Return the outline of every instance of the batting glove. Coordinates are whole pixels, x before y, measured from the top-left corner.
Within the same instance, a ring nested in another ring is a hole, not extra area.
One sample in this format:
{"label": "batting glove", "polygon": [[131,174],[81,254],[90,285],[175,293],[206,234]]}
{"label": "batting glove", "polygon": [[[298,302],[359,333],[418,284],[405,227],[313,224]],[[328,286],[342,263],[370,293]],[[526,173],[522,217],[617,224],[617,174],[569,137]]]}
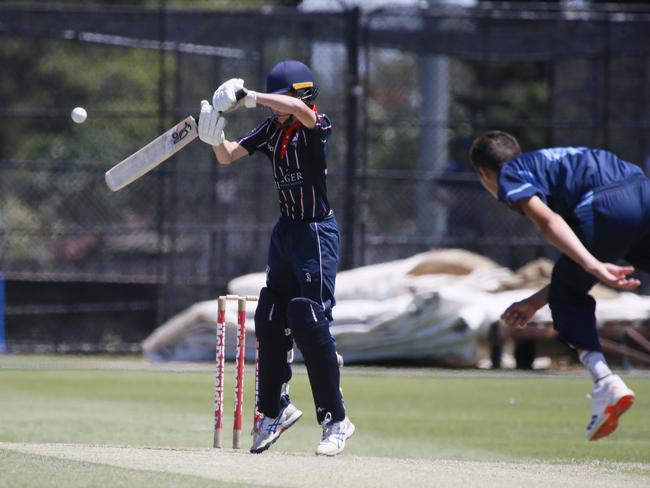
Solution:
{"label": "batting glove", "polygon": [[244,83],[242,79],[234,78],[221,84],[213,94],[212,104],[215,110],[219,112],[225,112],[234,109],[237,101],[237,92],[242,89]]}
{"label": "batting glove", "polygon": [[224,140],[224,130],[226,123],[225,117],[221,116],[219,112],[212,107],[207,100],[201,100],[201,108],[198,125],[198,130],[199,138],[204,142],[212,146],[214,146],[222,144]]}
{"label": "batting glove", "polygon": [[252,108],[256,106],[257,93],[242,86],[241,90],[242,90],[245,95],[238,101],[237,106],[239,106],[242,102],[246,108]]}

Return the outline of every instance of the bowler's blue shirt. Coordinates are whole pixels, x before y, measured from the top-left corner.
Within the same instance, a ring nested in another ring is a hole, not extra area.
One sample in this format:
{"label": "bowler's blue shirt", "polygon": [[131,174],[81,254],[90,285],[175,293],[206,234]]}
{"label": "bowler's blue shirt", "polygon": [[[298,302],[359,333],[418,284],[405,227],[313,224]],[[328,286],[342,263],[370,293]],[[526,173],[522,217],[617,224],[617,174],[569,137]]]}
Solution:
{"label": "bowler's blue shirt", "polygon": [[604,150],[584,147],[557,147],[538,150],[522,154],[503,165],[498,176],[498,199],[512,206],[522,199],[536,195],[555,212],[568,219],[573,215],[576,208],[593,190],[618,182],[643,173],[639,167],[631,163],[625,162],[612,153]]}

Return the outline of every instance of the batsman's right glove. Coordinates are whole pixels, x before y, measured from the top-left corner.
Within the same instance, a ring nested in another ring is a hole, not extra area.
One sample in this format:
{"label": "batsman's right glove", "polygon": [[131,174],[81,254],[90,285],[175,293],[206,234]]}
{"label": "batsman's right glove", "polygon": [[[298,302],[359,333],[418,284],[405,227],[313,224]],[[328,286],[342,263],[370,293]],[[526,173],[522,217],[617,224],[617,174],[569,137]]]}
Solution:
{"label": "batsman's right glove", "polygon": [[228,80],[220,85],[215,91],[213,95],[212,102],[213,108],[219,112],[227,112],[235,109],[237,102],[242,95],[240,91],[243,87],[244,81],[238,78],[234,78]]}
{"label": "batsman's right glove", "polygon": [[247,108],[252,108],[256,106],[257,102],[257,93],[242,86],[242,88],[237,92],[236,96],[238,101],[234,105],[233,109],[239,108],[243,106]]}

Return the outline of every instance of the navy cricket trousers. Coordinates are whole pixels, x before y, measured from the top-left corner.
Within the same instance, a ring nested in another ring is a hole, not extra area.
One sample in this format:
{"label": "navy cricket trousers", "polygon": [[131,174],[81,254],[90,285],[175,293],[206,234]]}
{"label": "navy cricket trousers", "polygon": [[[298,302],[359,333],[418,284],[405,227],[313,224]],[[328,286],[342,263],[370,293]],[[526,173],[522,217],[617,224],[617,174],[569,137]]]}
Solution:
{"label": "navy cricket trousers", "polygon": [[[640,175],[621,182],[596,189],[583,199],[583,203],[575,212],[580,222],[576,231],[589,251],[600,261],[616,263],[623,259],[642,271],[650,272],[650,179]],[[561,340],[578,349],[591,350],[601,350],[596,328],[595,301],[588,293],[598,280],[585,271],[567,256],[562,256],[554,266],[549,291],[549,302],[555,327]]]}
{"label": "navy cricket trousers", "polygon": [[281,217],[276,224],[272,233],[267,266],[267,287],[286,302],[295,297],[303,297],[308,298],[322,305],[325,313],[331,320],[331,309],[335,304],[334,293],[339,251],[339,237],[338,224],[332,211],[327,217],[320,221],[312,222],[297,222]]}
{"label": "navy cricket trousers", "polygon": [[[288,396],[281,396],[282,384],[288,384],[291,377],[291,367],[286,354],[293,349],[294,336],[298,342],[298,336],[290,329],[296,324],[290,324],[292,316],[292,300],[298,298],[308,299],[303,303],[312,304],[318,316],[315,324],[311,324],[311,313],[305,317],[305,322],[310,322],[302,336],[305,350],[301,347],[317,408],[317,419],[327,410],[339,417],[343,411],[342,399],[339,389],[339,372],[336,360],[335,342],[329,331],[329,323],[332,319],[331,309],[335,304],[334,292],[339,250],[339,230],[334,214],[331,213],[320,221],[310,222],[298,222],[280,217],[273,230],[269,250],[266,289],[263,293],[265,299],[260,301],[256,315],[256,333],[260,348],[259,410],[267,416],[275,417],[288,402]],[[303,311],[305,307],[293,307]],[[300,311],[296,320],[300,321]]]}

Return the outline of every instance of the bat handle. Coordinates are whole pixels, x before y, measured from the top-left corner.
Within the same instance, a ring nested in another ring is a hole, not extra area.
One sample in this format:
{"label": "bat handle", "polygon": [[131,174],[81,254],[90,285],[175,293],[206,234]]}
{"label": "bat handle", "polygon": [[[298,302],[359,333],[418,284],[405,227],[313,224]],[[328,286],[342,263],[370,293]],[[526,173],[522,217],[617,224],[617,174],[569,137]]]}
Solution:
{"label": "bat handle", "polygon": [[248,92],[245,88],[240,88],[235,94],[237,102],[246,96]]}

